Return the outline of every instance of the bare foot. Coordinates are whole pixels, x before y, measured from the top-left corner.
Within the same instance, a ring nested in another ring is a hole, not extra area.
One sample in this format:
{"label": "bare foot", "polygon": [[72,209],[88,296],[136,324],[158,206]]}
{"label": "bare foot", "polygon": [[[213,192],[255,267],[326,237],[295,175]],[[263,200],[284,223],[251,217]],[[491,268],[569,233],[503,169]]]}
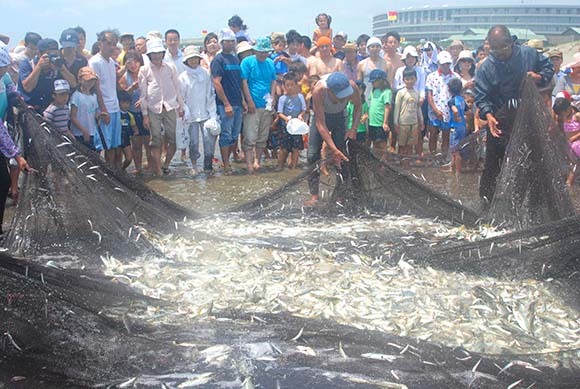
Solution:
{"label": "bare foot", "polygon": [[306,200],[304,203],[305,206],[313,206],[317,203],[319,198],[318,195],[313,195],[309,198],[311,199]]}
{"label": "bare foot", "polygon": [[330,175],[328,174],[330,174],[326,165],[323,165],[320,169],[320,171],[323,175],[328,176]]}

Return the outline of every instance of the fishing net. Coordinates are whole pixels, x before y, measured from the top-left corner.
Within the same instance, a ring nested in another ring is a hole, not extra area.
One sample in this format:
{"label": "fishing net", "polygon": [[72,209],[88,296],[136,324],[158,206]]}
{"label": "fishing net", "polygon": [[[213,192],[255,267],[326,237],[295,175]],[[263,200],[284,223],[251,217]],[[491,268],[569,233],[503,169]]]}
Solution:
{"label": "fishing net", "polygon": [[[220,386],[320,388],[331,387],[505,387],[519,385],[545,387],[573,387],[580,379],[579,373],[567,368],[552,369],[520,355],[487,356],[384,333],[343,326],[329,320],[315,320],[278,314],[208,311],[206,320],[192,320],[188,311],[139,295],[119,283],[124,274],[109,278],[21,262],[6,256],[0,256],[0,330],[4,337],[0,369],[48,379],[58,387],[62,382],[82,386]],[[199,216],[160,197],[124,174],[110,171],[98,156],[76,143],[57,135],[52,127],[24,108],[18,119],[24,134],[28,162],[40,172],[25,176],[21,200],[5,244],[8,249],[38,262],[40,254],[72,254],[81,258],[109,254],[123,260],[146,253],[165,254],[158,251],[152,240],[143,239],[147,229],[161,233],[183,229],[175,221]],[[308,179],[318,165],[311,167],[281,189],[235,210],[251,218],[275,218],[306,215],[378,215],[387,213],[445,220],[457,224],[474,225],[478,217],[473,211],[436,192],[409,175],[375,158],[365,146],[349,143],[349,175],[332,174],[324,179],[321,205],[313,208],[303,207]],[[429,240],[419,245],[414,260],[453,270],[505,276],[513,267],[515,275],[573,277],[576,265],[578,220],[574,218],[484,241],[427,250]],[[359,255],[385,250],[375,240],[385,240],[389,233],[372,235],[363,231],[356,242]],[[175,272],[182,266],[191,266],[177,256],[162,259]],[[423,240],[421,236],[411,237],[393,234],[404,245]],[[332,243],[345,254],[351,242]],[[309,244],[300,237],[286,246]],[[268,246],[271,242],[250,241],[244,244]]]}
{"label": "fishing net", "polygon": [[121,172],[112,172],[97,154],[78,142],[59,134],[55,128],[26,107],[21,107],[18,122],[19,127],[23,134],[25,155],[30,165],[39,171],[25,175],[21,192],[21,199],[14,215],[10,230],[3,244],[11,252],[19,256],[58,255],[64,254],[80,256],[84,258],[108,254],[122,258],[127,258],[154,251],[153,247],[143,235],[147,229],[163,232],[178,229],[176,221],[185,217],[194,218],[197,214],[159,196],[141,183]]}
{"label": "fishing net", "polygon": [[436,245],[429,250],[423,249],[413,255],[418,261],[451,271],[466,272],[510,279],[523,279],[527,278],[544,279],[555,279],[569,281],[571,285],[576,285],[580,275],[580,217],[574,216],[553,222],[518,231],[513,232],[487,239],[479,240],[473,242],[456,244]]}
{"label": "fishing net", "polygon": [[321,178],[321,203],[314,209],[304,206],[308,191],[307,182],[310,175],[316,170],[320,169],[321,164],[315,164],[279,189],[256,200],[230,210],[229,212],[241,212],[254,218],[272,218],[287,215],[299,215],[316,213],[328,216],[345,215],[367,215],[371,213],[402,215],[412,215],[423,218],[446,220],[455,224],[474,225],[479,218],[475,212],[449,197],[437,192],[424,183],[386,162],[380,160],[374,156],[369,148],[357,142],[348,141],[349,162],[342,167],[350,170],[350,174],[343,175],[331,166],[331,175]]}
{"label": "fishing net", "polygon": [[503,163],[487,219],[512,228],[523,228],[561,219],[573,215],[575,212],[565,180],[571,154],[569,145],[564,134],[558,127],[532,79],[526,77],[521,88],[521,98],[519,103],[512,102],[517,108]]}

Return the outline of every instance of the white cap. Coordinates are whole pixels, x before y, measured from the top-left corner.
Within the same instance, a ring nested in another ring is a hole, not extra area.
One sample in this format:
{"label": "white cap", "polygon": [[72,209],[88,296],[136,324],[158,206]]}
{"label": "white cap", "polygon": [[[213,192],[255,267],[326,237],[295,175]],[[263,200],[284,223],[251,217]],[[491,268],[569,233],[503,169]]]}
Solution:
{"label": "white cap", "polygon": [[54,81],[54,93],[70,92],[70,86],[67,80],[62,79],[58,79]]}
{"label": "white cap", "polygon": [[372,45],[376,45],[377,44],[382,47],[382,41],[377,37],[372,37],[367,40],[367,47],[368,47]]}
{"label": "white cap", "polygon": [[415,47],[411,45],[405,47],[402,54],[400,54],[402,60],[405,60],[409,57],[407,56],[418,57],[419,56],[417,51]]}
{"label": "white cap", "polygon": [[447,51],[441,51],[440,53],[439,51],[437,58],[438,64],[452,64],[453,62],[453,60],[451,54]]}
{"label": "white cap", "polygon": [[229,28],[225,28],[221,30],[219,34],[219,40],[220,42],[226,40],[233,41],[231,40],[236,41],[236,37],[234,32],[230,29]]}
{"label": "white cap", "polygon": [[163,44],[163,43],[162,39],[156,38],[152,38],[147,41],[147,50],[146,54],[156,53],[165,52],[166,50]]}
{"label": "white cap", "polygon": [[459,55],[458,57],[458,61],[462,60],[463,59],[472,60],[470,61],[475,62],[475,60],[470,50],[462,50]]}

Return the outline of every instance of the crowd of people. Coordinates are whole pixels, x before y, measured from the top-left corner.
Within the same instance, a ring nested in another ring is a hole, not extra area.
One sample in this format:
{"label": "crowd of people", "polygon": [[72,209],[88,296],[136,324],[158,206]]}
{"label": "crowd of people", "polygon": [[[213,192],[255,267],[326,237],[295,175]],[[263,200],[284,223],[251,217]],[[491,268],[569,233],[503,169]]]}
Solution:
{"label": "crowd of people", "polygon": [[[317,27],[310,37],[293,30],[252,38],[239,15],[232,16],[223,30],[206,34],[202,45],[182,48],[180,32],[174,29],[139,36],[110,29],[97,33],[97,41],[89,52],[86,48],[86,32],[80,27],[64,29],[58,41],[29,31],[19,46],[9,52],[7,42],[0,44],[0,128],[0,152],[16,162],[9,176],[4,157],[0,169],[0,183],[17,198],[17,170],[29,168],[5,127],[9,95],[18,97],[47,119],[64,135],[102,153],[113,169],[127,169],[132,163],[138,176],[146,169],[158,177],[170,173],[170,163],[177,153],[182,162],[191,161],[193,175],[202,169],[209,174],[219,163],[225,174],[232,174],[232,160],[244,161],[250,175],[260,170],[263,158],[276,158],[278,169],[297,167],[301,151],[307,148],[307,164],[323,162],[320,171],[326,174],[326,165],[346,162],[345,138],[371,145],[377,156],[386,159],[390,153],[421,157],[424,153],[424,140],[428,139],[428,154],[449,157],[449,170],[459,175],[465,159],[477,159],[461,142],[470,134],[488,130],[480,196],[491,200],[509,133],[510,111],[503,117],[500,111],[510,99],[518,98],[519,83],[526,74],[534,78],[550,106],[554,103],[556,117],[580,153],[579,117],[574,111],[580,96],[580,53],[574,55],[573,62],[563,66],[563,53],[555,49],[546,52],[536,40],[521,44],[505,26],[494,26],[482,47],[468,48],[459,40],[444,48],[431,41],[401,47],[401,38],[395,30],[379,37],[363,34],[351,40],[345,32],[333,33],[331,16],[323,12],[315,17]],[[318,172],[310,178],[311,204],[318,200]],[[203,164],[198,167],[202,144]],[[221,161],[214,155],[217,143]],[[307,126],[295,125],[298,120]]]}

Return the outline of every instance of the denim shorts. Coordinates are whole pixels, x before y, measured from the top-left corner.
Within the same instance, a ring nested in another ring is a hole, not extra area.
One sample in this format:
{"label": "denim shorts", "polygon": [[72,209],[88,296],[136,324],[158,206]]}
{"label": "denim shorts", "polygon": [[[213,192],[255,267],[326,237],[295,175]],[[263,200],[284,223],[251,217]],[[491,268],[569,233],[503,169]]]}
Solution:
{"label": "denim shorts", "polygon": [[227,116],[223,105],[217,105],[217,112],[220,119],[221,131],[219,139],[219,144],[220,148],[232,146],[236,144],[242,128],[242,122],[243,110],[241,106],[232,106],[234,115],[231,117]]}

